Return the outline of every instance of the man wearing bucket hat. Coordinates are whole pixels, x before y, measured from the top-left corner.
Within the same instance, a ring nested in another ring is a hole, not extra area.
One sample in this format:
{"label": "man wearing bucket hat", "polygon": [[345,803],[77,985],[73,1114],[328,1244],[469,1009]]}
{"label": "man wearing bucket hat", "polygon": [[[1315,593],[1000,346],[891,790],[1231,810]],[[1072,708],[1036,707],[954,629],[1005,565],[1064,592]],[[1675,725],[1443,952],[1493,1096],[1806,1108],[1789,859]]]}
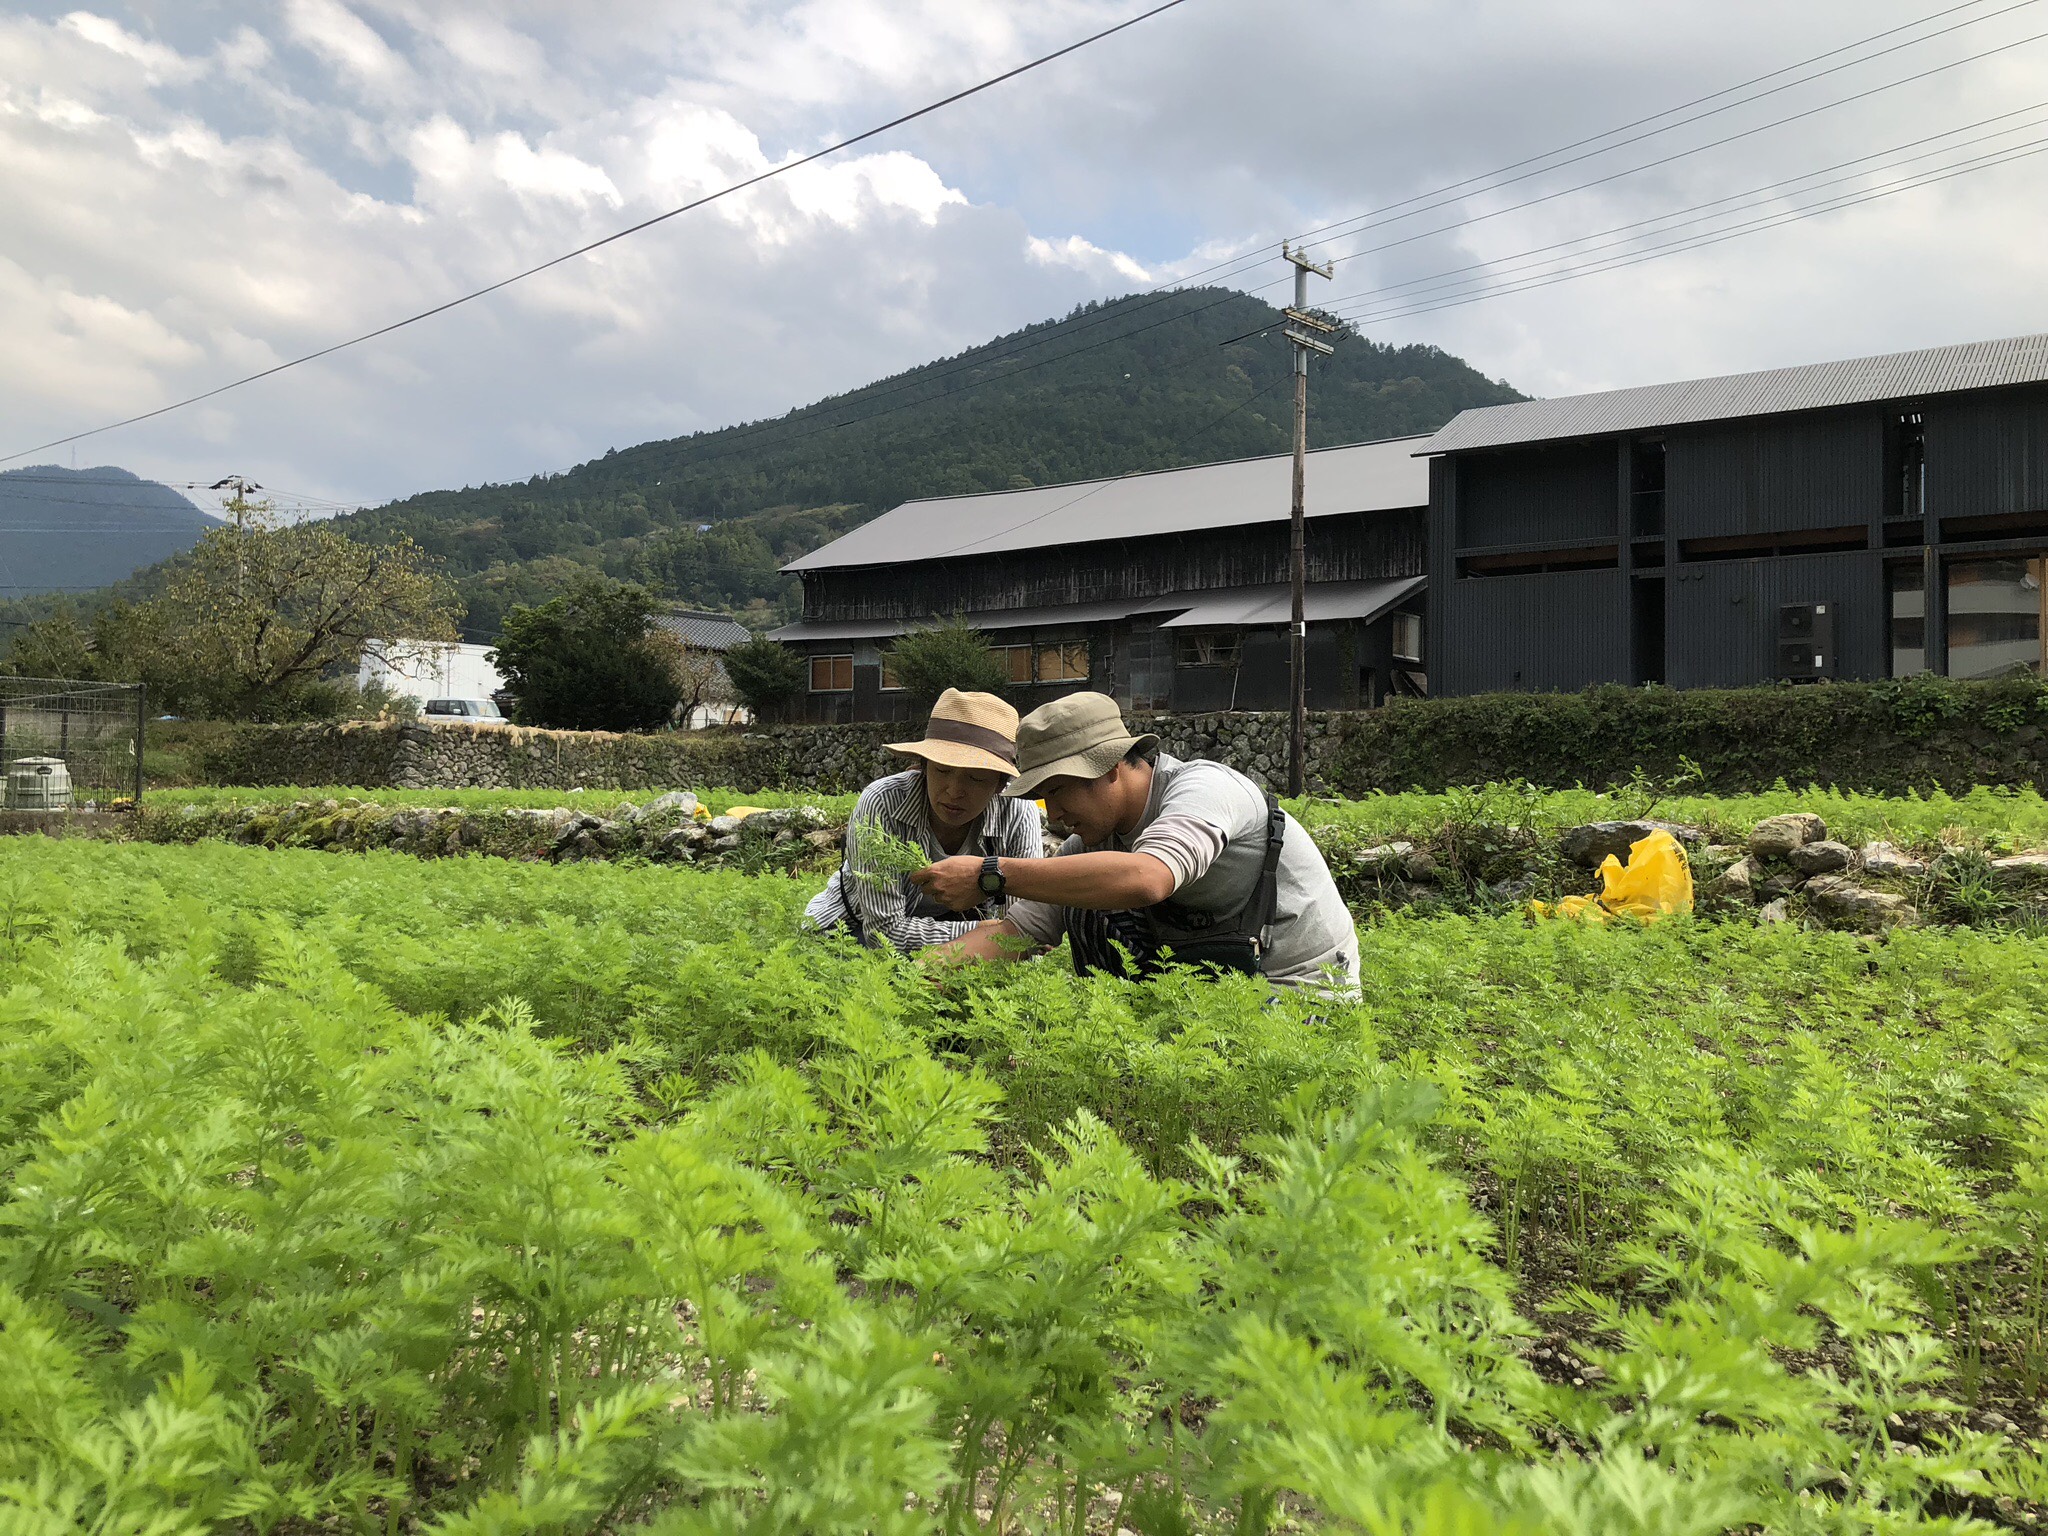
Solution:
{"label": "man wearing bucket hat", "polygon": [[876,867],[867,855],[885,838],[917,845],[933,860],[955,855],[978,864],[989,856],[1014,861],[1039,858],[1043,851],[1042,817],[1033,801],[1002,798],[998,792],[1016,770],[1017,712],[996,696],[949,689],[936,701],[923,740],[890,744],[888,750],[919,760],[917,767],[876,781],[861,794],[848,827],[841,868],[805,911],[809,921],[822,931],[844,930],[871,946],[886,943],[906,952],[959,939],[1001,907],[996,895],[980,896],[963,911],[942,906],[900,873]]}
{"label": "man wearing bucket hat", "polygon": [[1261,974],[1276,985],[1355,981],[1359,962],[1355,927],[1316,844],[1270,794],[1228,765],[1206,760],[1182,761],[1159,752],[1157,736],[1129,733],[1114,699],[1083,691],[1044,705],[1020,722],[1018,773],[1003,792],[1008,797],[1043,796],[1050,814],[1073,833],[1056,859],[1028,861],[950,856],[909,877],[942,906],[959,911],[994,894],[1011,897],[1005,918],[979,926],[939,953],[955,958],[999,958],[1068,938],[1078,970],[1146,977],[1169,961]]}

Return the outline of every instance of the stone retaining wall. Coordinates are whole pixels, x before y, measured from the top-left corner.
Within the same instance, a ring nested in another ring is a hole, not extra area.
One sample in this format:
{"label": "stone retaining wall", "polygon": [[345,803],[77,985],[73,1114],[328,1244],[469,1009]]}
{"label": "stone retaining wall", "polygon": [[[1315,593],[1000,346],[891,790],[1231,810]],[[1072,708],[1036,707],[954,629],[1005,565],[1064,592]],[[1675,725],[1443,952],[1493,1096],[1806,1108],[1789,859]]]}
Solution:
{"label": "stone retaining wall", "polygon": [[[717,785],[750,792],[768,788],[848,793],[905,764],[883,744],[906,734],[903,724],[779,725],[643,735],[391,722],[347,722],[338,724],[245,727],[202,758],[207,775],[217,783],[244,786],[332,785],[368,788],[506,788],[619,790]],[[1283,712],[1133,716],[1133,728],[1156,733],[1173,755],[1218,758],[1278,790],[1286,777],[1288,718]],[[1318,789],[1355,716],[1331,712],[1309,717],[1308,768],[1311,789]]]}

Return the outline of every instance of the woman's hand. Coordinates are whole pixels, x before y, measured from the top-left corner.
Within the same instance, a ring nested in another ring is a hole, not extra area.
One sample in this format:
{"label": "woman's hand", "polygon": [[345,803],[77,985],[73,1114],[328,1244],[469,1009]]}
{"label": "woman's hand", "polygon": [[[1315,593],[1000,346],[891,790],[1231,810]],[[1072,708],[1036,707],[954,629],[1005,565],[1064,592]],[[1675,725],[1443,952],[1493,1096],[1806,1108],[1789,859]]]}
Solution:
{"label": "woman's hand", "polygon": [[960,855],[942,859],[908,876],[911,881],[927,892],[941,905],[952,911],[969,911],[982,905],[987,899],[979,884],[983,861],[979,857]]}

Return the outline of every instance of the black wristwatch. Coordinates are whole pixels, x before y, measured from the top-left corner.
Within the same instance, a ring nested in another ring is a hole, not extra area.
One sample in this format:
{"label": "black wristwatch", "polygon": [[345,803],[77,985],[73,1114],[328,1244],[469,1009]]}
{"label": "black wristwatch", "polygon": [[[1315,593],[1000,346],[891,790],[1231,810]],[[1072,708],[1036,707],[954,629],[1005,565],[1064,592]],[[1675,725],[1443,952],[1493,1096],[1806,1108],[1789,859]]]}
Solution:
{"label": "black wristwatch", "polygon": [[999,857],[995,855],[987,855],[983,860],[978,882],[980,890],[987,896],[992,898],[1003,896],[1006,890],[1006,880],[1000,869]]}

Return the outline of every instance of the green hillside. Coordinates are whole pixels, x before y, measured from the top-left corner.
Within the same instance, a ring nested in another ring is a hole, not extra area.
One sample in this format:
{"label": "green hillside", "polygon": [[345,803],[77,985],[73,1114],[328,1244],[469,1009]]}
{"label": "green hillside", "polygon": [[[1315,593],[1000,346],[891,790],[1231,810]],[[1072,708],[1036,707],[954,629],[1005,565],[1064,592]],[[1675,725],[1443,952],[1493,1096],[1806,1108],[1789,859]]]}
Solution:
{"label": "green hillside", "polygon": [[188,549],[217,521],[176,491],[111,465],[72,471],[52,464],[0,471],[0,598],[18,600],[38,594],[71,592],[105,586]]}
{"label": "green hillside", "polygon": [[[470,604],[467,632],[487,640],[510,604],[543,600],[587,568],[646,582],[675,599],[767,620],[792,611],[798,589],[776,567],[907,498],[993,490],[1285,451],[1289,440],[1288,348],[1278,333],[1244,336],[1279,320],[1274,308],[1242,294],[1209,289],[1111,300],[772,420],[621,449],[570,470],[520,483],[421,494],[347,520],[364,537],[406,533],[448,561]],[[1348,334],[1312,378],[1311,445],[1323,446],[1432,430],[1464,408],[1524,398],[1433,346],[1388,347]]]}

